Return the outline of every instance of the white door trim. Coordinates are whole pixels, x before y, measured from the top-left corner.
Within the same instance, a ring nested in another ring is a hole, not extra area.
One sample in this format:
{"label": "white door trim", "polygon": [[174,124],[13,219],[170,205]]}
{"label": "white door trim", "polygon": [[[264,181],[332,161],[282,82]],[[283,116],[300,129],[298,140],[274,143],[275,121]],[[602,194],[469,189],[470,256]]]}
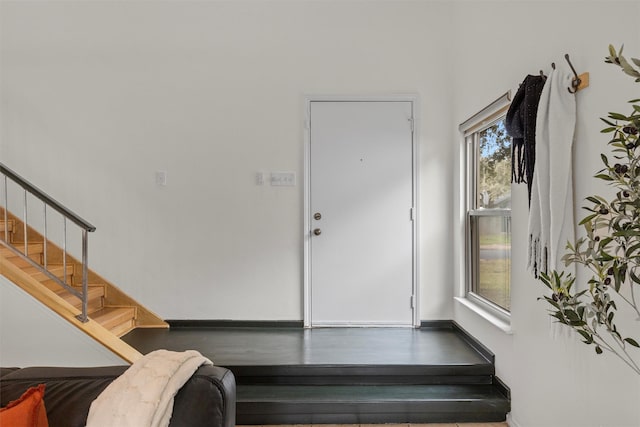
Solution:
{"label": "white door trim", "polygon": [[[304,178],[303,188],[304,196],[303,241],[303,303],[304,327],[309,328],[313,327],[311,320],[311,265],[310,261],[311,237],[311,220],[310,161],[310,113],[311,102],[317,101],[340,102],[384,102],[403,101],[412,103],[413,117],[412,149],[413,163],[412,179],[413,193],[413,211],[412,234],[413,246],[412,250],[413,308],[413,327],[419,327],[421,321],[420,317],[419,260],[419,220],[420,216],[419,189],[419,149],[418,120],[420,116],[419,99],[417,95],[360,96],[359,96],[307,95],[304,99]],[[372,324],[358,326],[382,326],[389,327],[394,325],[380,325]],[[332,325],[321,325],[326,327]]]}

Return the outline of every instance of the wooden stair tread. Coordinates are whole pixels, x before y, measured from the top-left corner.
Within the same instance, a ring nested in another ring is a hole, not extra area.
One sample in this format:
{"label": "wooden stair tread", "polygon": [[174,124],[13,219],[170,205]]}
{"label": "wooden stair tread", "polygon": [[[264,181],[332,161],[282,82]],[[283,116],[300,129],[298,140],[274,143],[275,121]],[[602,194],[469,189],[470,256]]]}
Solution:
{"label": "wooden stair tread", "polygon": [[136,320],[132,319],[130,320],[122,323],[110,329],[110,333],[111,332],[118,337],[121,337],[129,332],[135,328],[135,321]]}
{"label": "wooden stair tread", "polygon": [[133,321],[136,313],[135,307],[105,307],[91,314],[91,318],[106,328],[110,330],[117,327],[123,323]]}
{"label": "wooden stair tread", "polygon": [[93,319],[97,321],[105,321],[114,320],[118,318],[132,316],[135,314],[135,307],[116,307],[108,306],[94,313]]}
{"label": "wooden stair tread", "polygon": [[[18,258],[18,261],[11,260],[13,263],[21,267],[24,272],[41,281],[46,280],[50,278],[37,268],[29,265],[27,266],[22,266],[26,261]],[[55,276],[62,279],[64,275],[64,266],[61,264],[48,264],[48,271]],[[71,263],[66,266],[67,275],[67,279],[70,279],[74,272],[74,267]]]}
{"label": "wooden stair tread", "polygon": [[[12,252],[4,255],[4,257],[19,267],[23,269],[34,266],[28,261]],[[37,264],[41,266],[40,261],[43,254],[33,254],[29,253],[29,258]]]}
{"label": "wooden stair tread", "polygon": [[[42,254],[44,251],[44,242],[30,242],[27,244],[27,248],[29,255],[36,254]],[[24,242],[11,242],[12,245],[22,253],[24,253]],[[0,246],[0,253],[6,253],[14,255],[14,253],[9,249],[3,246]]]}
{"label": "wooden stair tread", "polygon": [[[105,294],[104,286],[100,285],[88,285],[88,296],[87,296],[89,308],[89,313],[97,311],[103,307],[102,300]],[[81,310],[81,300],[66,289],[62,288],[55,291],[57,294],[67,302],[72,305]]]}
{"label": "wooden stair tread", "polygon": [[[11,250],[3,246],[0,246],[0,256],[10,260],[15,264],[21,267],[25,267],[31,265],[20,256]],[[28,257],[36,263],[41,265],[42,263],[43,252],[34,252],[28,249]],[[20,254],[23,254],[23,250],[20,248]]]}
{"label": "wooden stair tread", "polygon": [[15,229],[15,221],[11,220],[6,221],[6,223],[3,218],[1,221],[0,219],[0,232],[4,232],[6,230],[5,229],[10,232],[13,232]]}
{"label": "wooden stair tread", "polygon": [[[64,264],[49,264],[48,267],[49,271],[56,271],[63,272],[64,268]],[[38,268],[33,267],[24,268],[25,272],[39,272]],[[74,268],[73,264],[69,263],[66,267],[68,273],[73,273]]]}

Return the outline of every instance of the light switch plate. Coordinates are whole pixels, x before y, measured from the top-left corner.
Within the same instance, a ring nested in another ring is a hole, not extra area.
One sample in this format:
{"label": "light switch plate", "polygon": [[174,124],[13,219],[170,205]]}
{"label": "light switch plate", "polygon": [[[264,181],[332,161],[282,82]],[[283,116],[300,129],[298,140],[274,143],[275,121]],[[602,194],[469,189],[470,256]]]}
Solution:
{"label": "light switch plate", "polygon": [[271,186],[296,186],[296,176],[295,172],[271,172]]}
{"label": "light switch plate", "polygon": [[167,172],[165,171],[156,171],[155,177],[156,183],[159,186],[166,186],[167,184]]}

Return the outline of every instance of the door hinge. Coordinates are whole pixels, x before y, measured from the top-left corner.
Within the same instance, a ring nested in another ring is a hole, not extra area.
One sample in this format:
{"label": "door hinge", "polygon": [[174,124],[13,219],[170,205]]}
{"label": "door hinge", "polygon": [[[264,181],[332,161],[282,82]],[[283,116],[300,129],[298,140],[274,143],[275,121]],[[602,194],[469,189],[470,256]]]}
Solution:
{"label": "door hinge", "polygon": [[408,119],[410,126],[411,131],[414,132],[414,118],[412,117]]}
{"label": "door hinge", "polygon": [[410,221],[414,221],[415,219],[415,209],[416,208],[412,207],[410,209]]}
{"label": "door hinge", "polygon": [[308,120],[304,120],[304,128],[305,130],[309,130],[310,128],[310,121]]}
{"label": "door hinge", "polygon": [[414,309],[415,307],[415,297],[413,294],[410,298],[410,308]]}

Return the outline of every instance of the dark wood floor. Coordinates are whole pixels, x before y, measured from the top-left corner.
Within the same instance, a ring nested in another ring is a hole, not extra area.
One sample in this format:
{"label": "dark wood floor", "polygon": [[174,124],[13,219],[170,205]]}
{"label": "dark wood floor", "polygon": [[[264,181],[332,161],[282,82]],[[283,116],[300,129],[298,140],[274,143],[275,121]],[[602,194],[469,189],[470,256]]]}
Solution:
{"label": "dark wood floor", "polygon": [[144,354],[157,349],[180,351],[191,349],[197,350],[220,366],[267,365],[472,365],[488,362],[455,331],[446,329],[374,328],[325,328],[313,329],[291,328],[246,328],[242,327],[202,328],[181,328],[164,329],[136,329],[122,338]]}
{"label": "dark wood floor", "polygon": [[173,327],[169,329],[136,329],[122,338],[143,354],[159,349],[179,351],[197,350],[216,364],[230,369],[236,378],[236,420],[238,424],[253,425],[292,424],[330,424],[464,422],[504,421],[509,408],[508,388],[495,379],[494,355],[453,323],[444,322],[447,327],[423,328],[330,328],[304,329],[300,327]]}

